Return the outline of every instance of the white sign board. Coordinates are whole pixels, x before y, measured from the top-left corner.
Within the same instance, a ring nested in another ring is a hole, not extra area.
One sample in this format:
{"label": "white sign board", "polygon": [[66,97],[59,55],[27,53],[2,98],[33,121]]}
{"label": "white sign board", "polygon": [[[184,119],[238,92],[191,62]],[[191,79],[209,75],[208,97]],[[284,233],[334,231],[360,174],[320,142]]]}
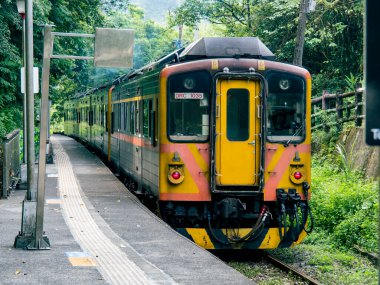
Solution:
{"label": "white sign board", "polygon": [[96,28],[95,37],[95,48],[94,65],[97,67],[106,67],[127,68],[131,68],[133,65],[133,55],[134,35],[134,31],[130,29],[120,29],[100,28]]}
{"label": "white sign board", "polygon": [[[39,93],[39,71],[38,67],[34,67],[33,70],[33,93]],[[23,66],[21,69],[21,93],[25,94],[26,91],[25,90],[26,82],[25,69]]]}

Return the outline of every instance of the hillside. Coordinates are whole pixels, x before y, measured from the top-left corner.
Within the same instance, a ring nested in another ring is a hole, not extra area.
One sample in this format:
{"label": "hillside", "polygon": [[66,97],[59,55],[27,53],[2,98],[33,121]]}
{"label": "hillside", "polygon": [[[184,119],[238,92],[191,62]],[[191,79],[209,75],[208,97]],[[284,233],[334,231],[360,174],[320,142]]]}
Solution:
{"label": "hillside", "polygon": [[145,13],[145,18],[154,20],[155,21],[160,23],[164,23],[165,22],[165,18],[169,10],[172,10],[178,6],[182,1],[183,0],[131,0],[130,2],[144,9]]}

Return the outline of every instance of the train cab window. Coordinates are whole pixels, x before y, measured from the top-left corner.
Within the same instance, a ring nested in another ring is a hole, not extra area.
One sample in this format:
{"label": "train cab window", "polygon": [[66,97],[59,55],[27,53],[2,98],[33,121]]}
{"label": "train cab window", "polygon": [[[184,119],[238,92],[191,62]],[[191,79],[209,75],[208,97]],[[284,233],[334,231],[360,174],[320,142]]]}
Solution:
{"label": "train cab window", "polygon": [[306,90],[304,78],[289,74],[276,72],[269,75],[268,78],[268,86],[269,92],[267,100],[267,128],[268,140],[274,142],[280,142],[295,143],[303,141],[305,136],[305,114]]}
{"label": "train cab window", "polygon": [[173,141],[207,141],[209,138],[209,113],[210,111],[209,102],[211,82],[211,77],[209,73],[204,71],[200,71],[196,72],[191,72],[173,75],[168,78],[168,119],[167,126],[169,139]]}

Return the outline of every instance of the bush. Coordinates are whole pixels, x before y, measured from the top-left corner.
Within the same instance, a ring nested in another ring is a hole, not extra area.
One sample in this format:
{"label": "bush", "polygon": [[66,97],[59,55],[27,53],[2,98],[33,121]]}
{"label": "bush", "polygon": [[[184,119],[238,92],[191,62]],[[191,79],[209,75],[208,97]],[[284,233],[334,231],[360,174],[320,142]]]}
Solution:
{"label": "bush", "polygon": [[20,108],[14,106],[0,110],[0,137],[2,137],[16,129],[20,128],[22,124],[22,113],[20,109]]}
{"label": "bush", "polygon": [[328,161],[315,163],[316,159],[314,158],[312,185],[313,194],[311,203],[315,221],[316,230],[320,232],[325,232],[330,235],[331,241],[338,246],[350,247],[355,244],[374,252],[377,248],[378,224],[377,225],[378,209],[378,183],[374,181],[367,181],[361,178],[360,174],[349,170],[343,171]]}

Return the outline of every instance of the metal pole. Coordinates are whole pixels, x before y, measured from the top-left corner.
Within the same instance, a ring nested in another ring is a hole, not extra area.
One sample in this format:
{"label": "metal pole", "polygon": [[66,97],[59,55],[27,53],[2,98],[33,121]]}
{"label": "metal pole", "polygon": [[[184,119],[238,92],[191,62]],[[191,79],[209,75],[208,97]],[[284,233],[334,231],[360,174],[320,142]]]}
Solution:
{"label": "metal pole", "polygon": [[27,158],[27,192],[22,207],[22,219],[21,230],[15,239],[14,246],[17,248],[21,248],[26,249],[32,240],[35,233],[36,217],[36,202],[37,192],[35,170],[34,126],[34,110],[33,75],[33,62],[34,64],[33,55],[33,0],[26,0],[25,11],[26,9],[25,36],[25,64],[26,84],[25,88],[26,106],[25,110],[26,124],[26,136],[27,134],[26,143],[27,141],[26,147],[28,155]]}
{"label": "metal pole", "polygon": [[[26,125],[27,127],[26,104],[26,95],[24,91],[23,96],[23,163],[27,163],[27,132]],[[23,59],[22,64],[24,68],[25,66],[26,59],[25,40],[25,16],[23,13],[22,18],[22,25],[23,23],[22,30],[22,47]]]}
{"label": "metal pole", "polygon": [[26,36],[25,48],[26,56],[25,66],[26,80],[26,87],[25,91],[26,101],[27,143],[27,151],[28,155],[27,160],[27,200],[31,200],[35,201],[37,192],[36,192],[35,169],[35,157],[34,134],[34,105],[33,82],[33,65],[34,61],[33,52],[33,0],[26,0],[26,28],[25,32]]}
{"label": "metal pole", "polygon": [[49,106],[49,87],[50,65],[50,59],[52,47],[52,36],[51,31],[52,27],[48,25],[45,25],[44,32],[44,44],[43,59],[42,82],[40,121],[40,142],[38,172],[38,186],[37,203],[36,220],[35,239],[34,244],[29,245],[27,249],[50,249],[50,243],[48,238],[43,235],[44,205],[45,195],[45,183],[46,161],[46,148],[48,141],[47,133]]}

